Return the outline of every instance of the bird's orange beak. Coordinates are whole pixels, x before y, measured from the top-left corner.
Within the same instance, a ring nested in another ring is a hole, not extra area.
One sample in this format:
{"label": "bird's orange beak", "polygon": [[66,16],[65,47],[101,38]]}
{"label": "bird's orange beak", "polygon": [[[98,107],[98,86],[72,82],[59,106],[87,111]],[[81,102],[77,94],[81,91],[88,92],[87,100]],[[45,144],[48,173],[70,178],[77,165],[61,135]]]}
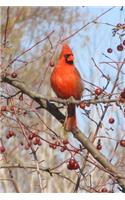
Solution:
{"label": "bird's orange beak", "polygon": [[68,56],[67,61],[73,62],[72,61],[74,60],[74,56],[73,55],[69,55],[71,56]]}

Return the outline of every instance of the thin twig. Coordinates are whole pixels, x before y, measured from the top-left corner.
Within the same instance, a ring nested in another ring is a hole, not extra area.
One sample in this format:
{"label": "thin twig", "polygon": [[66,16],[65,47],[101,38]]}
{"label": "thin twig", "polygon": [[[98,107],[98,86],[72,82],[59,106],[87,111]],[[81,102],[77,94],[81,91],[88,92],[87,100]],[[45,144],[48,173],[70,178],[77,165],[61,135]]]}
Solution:
{"label": "thin twig", "polygon": [[89,22],[80,28],[76,31],[65,38],[61,41],[61,43],[65,41],[66,40],[67,40],[75,35],[83,29],[92,23],[93,23],[104,15],[110,11],[115,8],[115,7],[116,6],[112,7],[104,12],[102,13],[94,19]]}
{"label": "thin twig", "polygon": [[7,16],[5,28],[4,39],[4,43],[3,41],[4,49],[6,47],[7,39],[7,31],[9,19],[9,13],[10,7],[7,7]]}

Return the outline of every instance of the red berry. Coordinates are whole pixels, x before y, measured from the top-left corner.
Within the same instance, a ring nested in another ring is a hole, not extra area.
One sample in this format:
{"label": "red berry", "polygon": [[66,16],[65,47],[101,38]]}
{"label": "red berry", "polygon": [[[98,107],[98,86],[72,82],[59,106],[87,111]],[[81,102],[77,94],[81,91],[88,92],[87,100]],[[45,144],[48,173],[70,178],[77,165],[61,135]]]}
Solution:
{"label": "red berry", "polygon": [[86,103],[82,101],[81,103],[80,101],[80,107],[81,109],[85,109],[86,105]]}
{"label": "red berry", "polygon": [[100,192],[106,193],[107,192],[108,192],[107,188],[102,188]]}
{"label": "red berry", "polygon": [[78,162],[75,162],[74,165],[74,170],[75,170],[79,168],[79,166]]}
{"label": "red berry", "polygon": [[99,96],[101,93],[102,95],[103,90],[100,88],[96,88],[95,90],[95,94]]}
{"label": "red berry", "polygon": [[1,111],[7,111],[7,106],[2,106],[1,109]]}
{"label": "red berry", "polygon": [[112,48],[108,48],[107,51],[108,53],[112,53],[113,49],[112,51]]}
{"label": "red berry", "polygon": [[49,146],[54,149],[56,149],[57,145],[52,143],[52,145],[50,142]]}
{"label": "red berry", "polygon": [[62,141],[64,145],[68,144],[69,143],[67,139],[65,139]]}
{"label": "red berry", "polygon": [[125,45],[125,40],[123,40],[123,45]]}
{"label": "red berry", "polygon": [[112,124],[115,122],[114,118],[110,117],[109,119],[109,123]]}
{"label": "red berry", "polygon": [[12,111],[16,111],[16,105],[15,107],[14,105],[10,107],[11,112]]}
{"label": "red berry", "polygon": [[68,148],[66,146],[62,146],[64,147],[61,147],[60,151],[63,152]]}
{"label": "red berry", "polygon": [[75,170],[79,168],[79,165],[77,161],[73,158],[71,158],[68,163],[67,168],[70,170]]}
{"label": "red berry", "polygon": [[39,145],[40,144],[41,146],[41,142],[39,137],[35,137],[33,140],[33,144],[35,145]]}
{"label": "red berry", "polygon": [[74,166],[74,163],[77,161],[73,158],[72,157],[69,161],[70,166]]}
{"label": "red berry", "polygon": [[102,149],[102,145],[101,144],[97,144],[96,148],[99,150],[101,150]]}
{"label": "red berry", "polygon": [[52,146],[53,149],[56,149],[57,146],[54,144]]}
{"label": "red berry", "polygon": [[23,95],[22,93],[19,97],[19,100],[22,101],[23,101]]}
{"label": "red berry", "polygon": [[17,77],[17,73],[15,72],[14,71],[11,75],[12,78],[16,78]]}
{"label": "red berry", "polygon": [[41,139],[38,143],[39,146],[43,145],[42,144]]}
{"label": "red berry", "polygon": [[70,164],[69,162],[67,165],[67,168],[70,170],[74,170],[74,165],[75,163]]}
{"label": "red berry", "polygon": [[0,146],[0,153],[4,153],[5,151],[6,150],[4,146]]}
{"label": "red berry", "polygon": [[32,140],[36,135],[34,133],[30,133],[28,137],[29,140]]}
{"label": "red berry", "polygon": [[125,139],[123,140],[124,139],[120,140],[120,146],[125,147]]}
{"label": "red berry", "polygon": [[71,168],[70,164],[67,164],[67,169],[72,170],[72,166]]}
{"label": "red berry", "polygon": [[123,45],[121,44],[117,46],[117,50],[119,51],[123,51]]}
{"label": "red berry", "polygon": [[15,136],[15,133],[11,130],[9,130],[8,135],[10,137]]}

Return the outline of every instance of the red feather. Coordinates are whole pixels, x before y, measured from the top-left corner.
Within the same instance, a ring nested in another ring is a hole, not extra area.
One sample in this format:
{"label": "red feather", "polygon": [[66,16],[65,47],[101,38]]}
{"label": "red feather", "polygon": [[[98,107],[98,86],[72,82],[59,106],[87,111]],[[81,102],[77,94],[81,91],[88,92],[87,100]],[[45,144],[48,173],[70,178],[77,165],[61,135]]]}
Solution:
{"label": "red feather", "polygon": [[[73,63],[74,59],[73,53],[69,46],[66,44],[64,44],[58,61],[51,75],[51,85],[56,94],[59,98],[66,99],[70,98],[72,95],[76,100],[80,100],[82,95],[83,90],[83,86],[80,75]],[[68,107],[68,115],[65,122],[65,129],[68,131],[74,131],[76,128],[76,122],[75,105],[73,104],[69,104]]]}

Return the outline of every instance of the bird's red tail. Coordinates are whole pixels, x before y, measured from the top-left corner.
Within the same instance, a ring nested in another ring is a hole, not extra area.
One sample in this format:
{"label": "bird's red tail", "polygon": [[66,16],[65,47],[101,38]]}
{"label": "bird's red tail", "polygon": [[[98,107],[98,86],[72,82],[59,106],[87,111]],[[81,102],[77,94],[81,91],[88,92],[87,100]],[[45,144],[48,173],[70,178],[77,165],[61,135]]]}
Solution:
{"label": "bird's red tail", "polygon": [[67,131],[71,131],[71,132],[75,130],[76,128],[76,116],[75,105],[73,104],[69,104],[68,107],[68,116],[66,117],[65,126],[65,130]]}

